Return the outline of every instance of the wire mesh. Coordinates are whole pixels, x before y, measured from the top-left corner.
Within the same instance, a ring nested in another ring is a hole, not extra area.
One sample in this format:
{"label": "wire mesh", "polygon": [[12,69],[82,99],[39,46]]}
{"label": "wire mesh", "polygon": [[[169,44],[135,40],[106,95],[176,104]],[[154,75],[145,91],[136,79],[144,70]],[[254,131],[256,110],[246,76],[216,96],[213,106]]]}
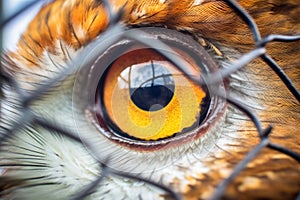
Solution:
{"label": "wire mesh", "polygon": [[[253,19],[236,1],[230,0],[224,0],[240,17],[249,27],[253,35],[256,46],[253,50],[241,57],[238,61],[228,68],[221,70],[221,76],[212,73],[204,77],[206,84],[212,85],[221,81],[244,67],[250,62],[259,57],[278,75],[287,88],[293,95],[296,100],[300,103],[300,93],[289,78],[272,58],[266,52],[266,45],[273,41],[286,42],[300,41],[300,36],[270,35],[262,38],[256,24]],[[29,106],[58,83],[73,72],[74,68],[70,65],[61,73],[55,78],[41,85],[29,95],[25,94],[13,77],[5,72],[0,67],[1,89],[8,85],[19,94],[21,100],[21,106],[22,114],[17,122],[11,125],[9,129],[2,129],[0,136],[0,144],[2,144],[11,137],[28,124],[34,124],[59,133],[76,141],[82,143],[93,152],[93,146],[82,138],[64,129],[62,123],[59,127],[51,122],[43,119],[32,112]],[[300,154],[290,149],[271,142],[269,139],[272,135],[273,129],[271,125],[264,129],[260,120],[253,111],[248,108],[229,94],[224,94],[216,90],[215,95],[226,100],[231,105],[238,109],[251,119],[257,130],[257,136],[261,141],[236,165],[232,172],[227,178],[220,182],[210,199],[214,200],[221,199],[229,185],[246,167],[249,162],[256,158],[263,149],[268,148],[286,155],[300,162]],[[203,78],[191,76],[186,72],[184,62],[179,58],[166,53],[156,48],[158,46],[163,46],[173,52],[167,45],[160,41],[154,43],[143,40],[139,35],[146,34],[138,31],[122,34],[126,28],[119,23],[123,11],[121,8],[116,14],[111,7],[109,1],[101,0],[109,14],[110,21],[109,27],[103,35],[108,37],[113,34],[117,33],[136,41],[156,50],[168,59],[195,82],[200,85],[204,84]],[[91,194],[107,176],[118,176],[130,179],[134,181],[141,181],[165,191],[172,199],[181,199],[181,195],[164,185],[129,173],[122,172],[108,168],[105,163],[99,161],[99,165],[102,170],[102,174],[76,194],[73,199],[81,199]],[[35,1],[25,6],[13,15],[6,19],[1,19],[1,30],[9,22],[26,10],[31,8],[35,3]],[[114,41],[109,41],[106,46],[103,46],[103,50],[110,46]],[[1,102],[6,100],[0,92]],[[97,157],[97,153],[93,156]],[[299,192],[298,200],[300,196]]]}

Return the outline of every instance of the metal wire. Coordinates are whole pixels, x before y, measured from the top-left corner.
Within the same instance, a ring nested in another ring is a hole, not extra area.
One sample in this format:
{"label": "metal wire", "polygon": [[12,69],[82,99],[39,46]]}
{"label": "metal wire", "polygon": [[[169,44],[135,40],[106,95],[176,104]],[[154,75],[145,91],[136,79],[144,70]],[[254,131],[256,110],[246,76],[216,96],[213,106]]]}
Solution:
{"label": "metal wire", "polygon": [[[266,52],[265,46],[272,41],[287,42],[300,41],[300,36],[270,35],[262,38],[256,24],[252,18],[236,1],[230,0],[224,0],[240,17],[249,26],[256,44],[256,48],[246,54],[230,67],[221,71],[221,76],[219,77],[214,74],[207,75],[205,84],[214,84],[224,79],[233,73],[246,66],[246,64],[260,56],[266,64],[278,75],[299,103],[300,101],[300,93],[288,77],[277,64]],[[80,138],[75,134],[68,131],[63,128],[53,124],[50,121],[44,120],[39,116],[35,116],[30,110],[29,105],[34,102],[50,89],[54,87],[69,74],[73,72],[76,61],[75,59],[60,75],[37,88],[30,96],[25,96],[17,82],[9,75],[0,70],[1,84],[1,90],[3,84],[7,84],[21,96],[22,102],[22,114],[16,124],[13,124],[12,128],[1,134],[0,141],[0,145],[15,134],[27,124],[35,124],[56,132],[61,134],[73,140],[83,143],[92,150],[92,145]],[[247,164],[252,160],[256,158],[263,149],[268,148],[289,156],[300,163],[300,154],[288,148],[270,142],[269,138],[272,134],[273,129],[270,125],[264,130],[260,120],[254,113],[254,112],[228,94],[217,93],[214,94],[225,99],[228,103],[232,105],[249,117],[256,127],[260,141],[235,167],[230,175],[218,185],[213,196],[209,199],[216,200],[222,198],[228,186],[235,178],[239,173],[245,169]],[[174,199],[181,199],[180,195],[175,192],[171,189],[159,183],[128,173],[117,171],[109,168],[104,164],[99,161],[100,168],[102,169],[102,173],[92,182],[76,194],[73,198],[73,200],[81,199],[90,195],[106,176],[119,176],[136,181],[140,181],[163,190]],[[108,38],[107,43],[100,52],[104,50],[116,41],[116,39],[109,40],[110,34],[122,33],[126,28],[118,23],[124,9],[120,9],[117,13],[114,13],[108,0],[101,0],[108,13],[110,21],[109,27],[102,37]],[[173,55],[173,56],[157,49],[157,51],[164,55],[168,59],[195,82],[199,84],[204,84],[203,80],[191,76],[186,72],[184,63],[185,61]],[[137,31],[135,33],[127,34],[125,32],[124,36],[141,43],[154,49],[158,46],[162,46],[172,52],[172,50],[167,45],[160,41],[154,43],[146,41],[139,37],[141,33]],[[38,1],[36,1],[25,6],[10,17],[6,19],[1,19],[1,29],[8,23],[24,11],[29,9]],[[297,198],[300,199],[300,192]]]}

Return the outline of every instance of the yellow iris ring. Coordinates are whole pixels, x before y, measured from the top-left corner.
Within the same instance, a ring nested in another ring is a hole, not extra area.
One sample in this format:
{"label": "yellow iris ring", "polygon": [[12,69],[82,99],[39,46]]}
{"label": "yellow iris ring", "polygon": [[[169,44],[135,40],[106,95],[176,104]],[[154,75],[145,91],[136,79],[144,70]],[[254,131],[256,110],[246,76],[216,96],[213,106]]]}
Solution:
{"label": "yellow iris ring", "polygon": [[[103,99],[107,114],[110,118],[122,131],[130,136],[143,140],[156,140],[166,138],[178,133],[182,132],[184,128],[187,128],[199,122],[200,105],[206,94],[200,86],[194,84],[174,66],[159,54],[149,49],[140,49],[122,56],[120,57],[113,63],[108,72],[104,84],[104,90]],[[128,67],[138,63],[148,62],[149,60],[162,61],[164,66],[170,71],[173,77],[175,87],[174,94],[170,102],[162,109],[155,111],[145,111],[136,106],[131,99],[128,88],[120,88],[118,84],[122,71]],[[194,67],[192,64],[188,67]]]}

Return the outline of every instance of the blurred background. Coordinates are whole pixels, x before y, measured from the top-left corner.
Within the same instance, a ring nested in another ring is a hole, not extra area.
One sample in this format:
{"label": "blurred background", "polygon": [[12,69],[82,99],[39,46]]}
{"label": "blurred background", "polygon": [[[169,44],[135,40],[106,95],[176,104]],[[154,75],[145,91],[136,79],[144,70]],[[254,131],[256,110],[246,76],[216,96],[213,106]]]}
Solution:
{"label": "blurred background", "polygon": [[0,0],[2,5],[1,6],[1,18],[2,18],[1,22],[14,14],[14,13],[19,11],[22,7],[31,3],[36,2],[35,5],[13,20],[11,21],[3,28],[2,33],[2,44],[4,49],[6,49],[13,50],[21,34],[26,28],[31,19],[35,16],[42,5],[49,0],[45,1],[46,0]]}

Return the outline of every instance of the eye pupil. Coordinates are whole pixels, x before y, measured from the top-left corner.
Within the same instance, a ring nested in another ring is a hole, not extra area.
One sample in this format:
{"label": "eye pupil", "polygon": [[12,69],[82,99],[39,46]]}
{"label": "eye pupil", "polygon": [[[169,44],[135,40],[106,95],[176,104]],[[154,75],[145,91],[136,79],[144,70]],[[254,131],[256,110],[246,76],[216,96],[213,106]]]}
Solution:
{"label": "eye pupil", "polygon": [[133,102],[136,106],[143,110],[148,111],[157,111],[167,106],[172,99],[174,95],[175,84],[173,77],[169,71],[164,66],[157,62],[152,60],[150,62],[132,66],[131,69],[130,87],[129,91]]}

